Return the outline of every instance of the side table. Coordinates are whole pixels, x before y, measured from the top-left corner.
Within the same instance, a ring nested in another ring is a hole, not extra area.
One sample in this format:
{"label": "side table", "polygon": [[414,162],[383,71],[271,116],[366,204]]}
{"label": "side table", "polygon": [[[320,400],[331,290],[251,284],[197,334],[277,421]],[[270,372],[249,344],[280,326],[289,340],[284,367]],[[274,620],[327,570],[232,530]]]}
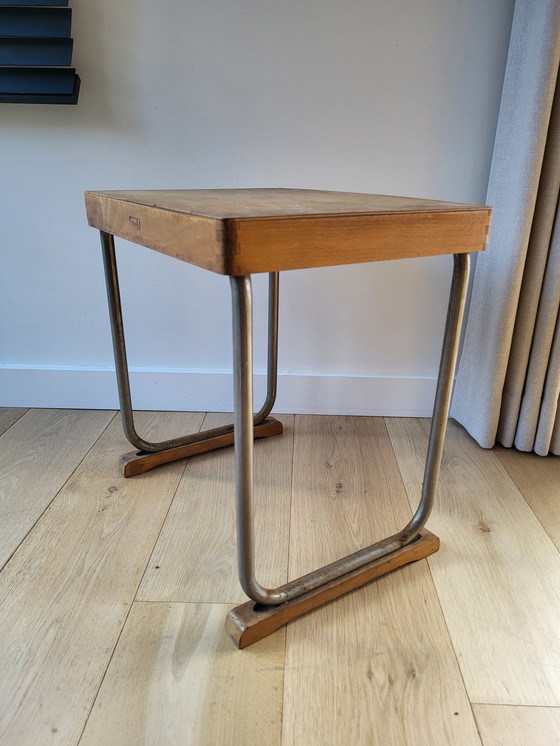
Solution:
{"label": "side table", "polygon": [[[85,192],[88,223],[101,231],[122,420],[125,433],[137,452],[123,456],[125,476],[139,473],[163,463],[234,443],[238,566],[240,584],[251,600],[231,611],[226,620],[226,628],[239,647],[247,646],[303,614],[398,567],[432,554],[439,548],[439,539],[423,528],[433,504],[442,455],[469,273],[469,253],[485,249],[491,217],[490,207],[391,196],[295,189],[235,189],[225,190],[121,191]],[[269,416],[276,396],[278,319],[278,275],[279,271],[438,255],[454,255],[453,274],[422,491],[416,513],[402,531],[277,588],[264,588],[255,577],[253,506],[253,439],[281,433],[281,424]],[[233,315],[234,425],[157,443],[148,442],[135,432],[114,243],[114,235],[187,262],[230,277]],[[259,413],[253,414],[252,309],[251,274],[269,273],[267,398]]]}

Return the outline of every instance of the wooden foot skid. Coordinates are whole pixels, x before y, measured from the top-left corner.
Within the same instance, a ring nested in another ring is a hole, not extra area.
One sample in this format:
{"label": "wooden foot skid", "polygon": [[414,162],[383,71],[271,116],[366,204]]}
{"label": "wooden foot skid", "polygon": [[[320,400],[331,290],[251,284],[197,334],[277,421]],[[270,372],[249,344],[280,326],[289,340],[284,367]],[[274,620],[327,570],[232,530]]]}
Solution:
{"label": "wooden foot skid", "polygon": [[[123,465],[123,477],[128,477],[143,473],[160,465],[184,458],[224,447],[233,445],[234,441],[233,426],[231,432],[204,438],[204,433],[200,433],[200,440],[173,448],[153,453],[137,452],[128,453],[121,456],[120,460]],[[254,428],[254,439],[280,435],[283,431],[282,423],[274,418],[270,417]]]}
{"label": "wooden foot skid", "polygon": [[239,648],[244,648],[264,638],[289,622],[375,579],[409,563],[422,559],[436,552],[439,548],[440,542],[438,537],[424,529],[416,541],[386,556],[376,560],[325,585],[279,606],[263,607],[250,601],[234,608],[228,613],[225,624],[227,632]]}

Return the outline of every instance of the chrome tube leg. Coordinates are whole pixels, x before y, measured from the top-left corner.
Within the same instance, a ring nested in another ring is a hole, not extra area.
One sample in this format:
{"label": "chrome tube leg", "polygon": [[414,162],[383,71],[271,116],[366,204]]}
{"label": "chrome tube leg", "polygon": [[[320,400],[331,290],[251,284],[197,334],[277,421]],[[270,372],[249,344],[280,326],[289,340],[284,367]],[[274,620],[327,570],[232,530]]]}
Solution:
{"label": "chrome tube leg", "polygon": [[126,436],[130,443],[141,451],[152,451],[157,450],[153,445],[144,440],[137,434],[134,424],[125,340],[123,319],[115,251],[113,236],[103,231],[100,231],[101,242],[104,264],[112,337],[122,424]]}
{"label": "chrome tube leg", "polygon": [[230,278],[232,287],[234,343],[235,453],[239,576],[243,589],[252,600],[265,605],[277,605],[301,595],[390,554],[411,543],[423,528],[431,510],[439,472],[450,403],[468,280],[469,255],[456,255],[442,351],[422,493],[418,509],[409,524],[400,532],[275,589],[265,589],[255,580],[254,551],[253,485],[252,380],[252,315],[251,282],[248,276]]}
{"label": "chrome tube leg", "polygon": [[[226,628],[240,647],[248,645],[308,611],[400,566],[428,556],[439,549],[439,540],[428,532],[420,533],[431,510],[440,468],[450,404],[468,281],[469,255],[456,255],[445,329],[422,492],[418,509],[410,522],[402,531],[275,589],[265,589],[255,580],[253,501],[252,362],[252,333],[251,282],[249,276],[231,277],[233,310],[234,352],[235,446],[238,554],[239,579],[243,588],[252,601],[229,612]],[[279,615],[273,609],[289,600]]]}
{"label": "chrome tube leg", "polygon": [[265,420],[272,410],[276,398],[277,390],[278,346],[278,326],[279,304],[279,272],[269,273],[268,308],[268,339],[267,362],[267,392],[266,399],[260,411],[255,415],[254,423],[259,424]]}
{"label": "chrome tube leg", "polygon": [[[130,443],[141,452],[154,453],[199,441],[206,436],[221,434],[231,430],[231,425],[164,441],[152,442],[145,440],[137,433],[134,421],[126,348],[123,318],[114,241],[114,236],[100,230],[101,242],[103,257],[116,372],[122,425],[125,434]],[[254,418],[255,425],[261,424],[268,416],[275,402],[277,386],[279,279],[277,273],[271,273],[269,277],[267,395],[262,408]]]}
{"label": "chrome tube leg", "polygon": [[412,519],[403,532],[403,539],[414,538],[424,526],[432,509],[441,463],[451,399],[460,339],[460,334],[465,305],[469,275],[470,259],[469,254],[456,254],[454,258],[454,267],[437,384],[421,497],[417,510]]}
{"label": "chrome tube leg", "polygon": [[245,593],[255,601],[265,604],[278,604],[287,599],[286,593],[271,591],[261,586],[255,578],[254,545],[253,486],[253,379],[252,330],[252,291],[250,275],[230,277],[232,294],[234,386],[234,436],[237,536],[238,568],[240,582]]}

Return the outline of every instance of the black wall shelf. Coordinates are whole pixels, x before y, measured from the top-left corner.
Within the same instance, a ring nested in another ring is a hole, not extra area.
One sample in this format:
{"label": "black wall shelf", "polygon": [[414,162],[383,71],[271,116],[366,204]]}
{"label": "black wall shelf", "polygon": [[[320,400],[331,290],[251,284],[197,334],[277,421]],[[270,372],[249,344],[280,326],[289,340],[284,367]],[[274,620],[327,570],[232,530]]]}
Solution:
{"label": "black wall shelf", "polygon": [[36,103],[75,104],[78,100],[80,81],[75,69],[71,67],[73,46],[71,35],[72,10],[68,7],[68,0],[0,0],[0,103]]}
{"label": "black wall shelf", "polygon": [[3,36],[14,37],[70,37],[71,31],[71,20],[72,12],[70,8],[65,7],[61,8],[57,7],[50,8],[18,7],[2,6],[0,10],[0,28]]}
{"label": "black wall shelf", "polygon": [[14,65],[19,66],[25,66],[29,65],[36,66],[70,66],[72,61],[73,40],[69,38],[52,38],[48,37],[31,39],[27,38],[20,38],[0,37],[0,66]]}
{"label": "black wall shelf", "polygon": [[47,6],[68,7],[68,0],[0,0],[0,7],[7,6],[41,6],[39,7]]}

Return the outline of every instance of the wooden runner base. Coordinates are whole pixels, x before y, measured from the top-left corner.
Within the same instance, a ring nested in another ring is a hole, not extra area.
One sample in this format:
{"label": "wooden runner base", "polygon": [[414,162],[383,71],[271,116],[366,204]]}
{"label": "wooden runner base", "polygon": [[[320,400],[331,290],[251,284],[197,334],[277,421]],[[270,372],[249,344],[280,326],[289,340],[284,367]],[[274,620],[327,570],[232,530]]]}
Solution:
{"label": "wooden runner base", "polygon": [[[202,439],[203,434],[201,434],[201,440],[155,453],[135,452],[128,453],[121,456],[120,461],[123,465],[123,477],[128,477],[143,473],[160,465],[172,462],[176,460],[232,445],[234,441],[233,429],[231,432]],[[283,430],[282,423],[274,418],[270,417],[254,428],[254,439],[269,437],[281,434]]]}
{"label": "wooden runner base", "polygon": [[409,563],[422,559],[436,552],[439,548],[440,542],[438,537],[424,529],[417,540],[409,545],[326,584],[299,597],[278,606],[269,606],[265,607],[250,601],[234,608],[228,613],[225,624],[227,632],[239,648],[244,648],[264,638],[289,622],[375,579]]}

